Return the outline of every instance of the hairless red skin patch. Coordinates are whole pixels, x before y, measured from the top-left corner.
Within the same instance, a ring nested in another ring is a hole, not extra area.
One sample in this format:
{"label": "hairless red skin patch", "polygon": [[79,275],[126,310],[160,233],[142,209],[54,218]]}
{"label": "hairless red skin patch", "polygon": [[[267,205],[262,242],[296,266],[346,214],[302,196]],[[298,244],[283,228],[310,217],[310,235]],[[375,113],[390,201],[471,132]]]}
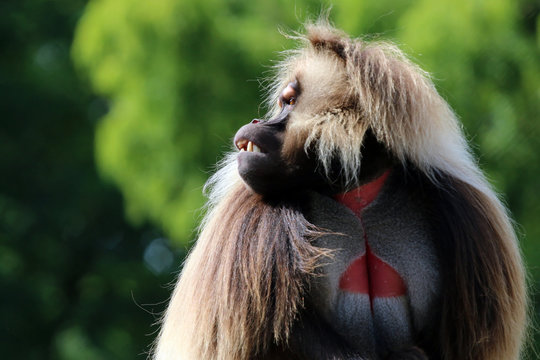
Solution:
{"label": "hairless red skin patch", "polygon": [[353,261],[352,263],[342,275],[340,279],[339,286],[342,290],[355,293],[369,294],[370,298],[385,297],[396,297],[406,294],[406,288],[402,279],[395,269],[375,255],[367,244],[365,254]]}
{"label": "hairless red skin patch", "polygon": [[[370,295],[370,302],[375,298],[394,297],[401,296],[406,293],[406,287],[403,280],[396,270],[373,253],[370,248],[368,242],[368,235],[364,231],[364,237],[366,245],[366,252],[361,256],[355,259],[342,275],[339,282],[339,287],[344,291]],[[346,193],[336,195],[334,199],[351,209],[362,222],[361,212],[376,198],[389,175],[390,171],[386,171],[383,175],[371,182]]]}
{"label": "hairless red skin patch", "polygon": [[360,186],[346,193],[338,194],[334,196],[335,200],[346,206],[350,209],[361,219],[361,213],[378,195],[390,173],[390,169],[379,177],[371,182]]}

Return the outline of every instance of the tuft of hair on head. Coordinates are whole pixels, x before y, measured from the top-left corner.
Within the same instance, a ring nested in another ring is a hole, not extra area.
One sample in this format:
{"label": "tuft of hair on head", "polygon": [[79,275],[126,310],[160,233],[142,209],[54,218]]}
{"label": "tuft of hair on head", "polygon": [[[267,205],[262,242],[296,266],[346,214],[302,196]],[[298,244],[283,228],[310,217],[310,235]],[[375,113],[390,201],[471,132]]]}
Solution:
{"label": "tuft of hair on head", "polygon": [[320,19],[315,23],[306,23],[305,26],[307,34],[307,38],[312,47],[318,50],[324,50],[331,51],[344,60],[346,59],[346,51],[348,47],[349,39],[345,33],[331,26],[327,19]]}

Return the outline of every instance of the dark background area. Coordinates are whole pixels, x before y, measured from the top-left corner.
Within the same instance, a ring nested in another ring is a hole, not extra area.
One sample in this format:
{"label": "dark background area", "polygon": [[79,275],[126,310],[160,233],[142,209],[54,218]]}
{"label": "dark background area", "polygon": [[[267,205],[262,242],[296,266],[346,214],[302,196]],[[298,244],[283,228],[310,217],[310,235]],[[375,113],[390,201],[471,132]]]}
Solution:
{"label": "dark background area", "polygon": [[[163,237],[159,230],[149,225],[134,227],[125,221],[121,195],[116,188],[100,179],[94,161],[94,126],[107,109],[107,102],[91,93],[88,86],[76,75],[69,55],[74,29],[84,6],[84,2],[13,1],[0,3],[0,107],[1,111],[0,152],[0,345],[4,359],[132,359],[146,350],[157,327],[150,327],[164,307],[170,291],[164,286],[173,280],[172,266],[165,275],[154,274],[144,262],[144,253],[151,243]],[[179,267],[181,254],[177,253],[174,267]]]}

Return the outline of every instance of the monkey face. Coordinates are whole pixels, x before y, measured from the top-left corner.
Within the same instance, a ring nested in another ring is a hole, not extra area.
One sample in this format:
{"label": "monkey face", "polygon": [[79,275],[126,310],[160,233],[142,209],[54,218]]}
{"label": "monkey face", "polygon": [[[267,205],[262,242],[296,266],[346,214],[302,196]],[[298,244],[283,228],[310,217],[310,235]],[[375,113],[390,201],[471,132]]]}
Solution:
{"label": "monkey face", "polygon": [[263,121],[256,119],[239,129],[234,138],[234,143],[240,152],[237,158],[239,174],[246,184],[254,191],[262,195],[277,195],[281,193],[288,193],[301,187],[303,183],[317,179],[314,183],[321,184],[321,177],[316,173],[314,163],[305,152],[293,162],[288,162],[283,157],[283,148],[286,131],[292,112],[295,108],[300,92],[298,81],[291,81],[283,90],[278,99],[278,103],[281,109],[277,115],[269,120]]}

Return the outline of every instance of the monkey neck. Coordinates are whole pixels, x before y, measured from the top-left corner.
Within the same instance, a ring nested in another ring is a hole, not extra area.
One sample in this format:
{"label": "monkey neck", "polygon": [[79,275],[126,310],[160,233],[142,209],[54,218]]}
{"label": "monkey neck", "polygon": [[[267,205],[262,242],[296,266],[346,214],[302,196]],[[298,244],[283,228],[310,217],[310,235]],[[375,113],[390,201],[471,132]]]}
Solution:
{"label": "monkey neck", "polygon": [[352,190],[347,192],[334,195],[334,199],[350,209],[360,218],[361,213],[377,196],[380,192],[389,175],[392,170],[386,170],[384,173],[375,179]]}

